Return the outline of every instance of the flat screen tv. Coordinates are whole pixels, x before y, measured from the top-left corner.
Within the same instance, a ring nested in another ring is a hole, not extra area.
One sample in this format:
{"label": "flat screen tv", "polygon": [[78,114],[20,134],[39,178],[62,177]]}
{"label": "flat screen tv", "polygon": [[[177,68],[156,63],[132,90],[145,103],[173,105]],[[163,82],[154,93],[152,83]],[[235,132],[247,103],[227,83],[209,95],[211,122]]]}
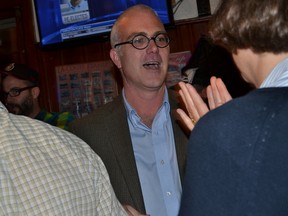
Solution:
{"label": "flat screen tv", "polygon": [[[72,44],[68,42],[81,42],[89,41],[89,39],[98,40],[108,39],[111,28],[116,19],[124,10],[133,5],[138,4],[146,4],[155,10],[166,27],[173,25],[173,15],[170,0],[34,0],[36,14],[39,32],[40,45],[43,47],[49,47],[61,44]],[[78,5],[73,4],[73,2],[82,2]]]}

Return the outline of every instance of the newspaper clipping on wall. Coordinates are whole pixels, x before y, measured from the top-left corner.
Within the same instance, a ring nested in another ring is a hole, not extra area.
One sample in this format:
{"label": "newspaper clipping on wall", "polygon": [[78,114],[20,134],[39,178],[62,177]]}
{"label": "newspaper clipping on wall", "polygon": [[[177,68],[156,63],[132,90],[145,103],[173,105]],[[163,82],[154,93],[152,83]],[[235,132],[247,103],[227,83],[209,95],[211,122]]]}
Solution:
{"label": "newspaper clipping on wall", "polygon": [[86,115],[95,109],[113,100],[113,98],[117,96],[118,92],[117,85],[114,75],[114,67],[112,61],[102,61],[98,62],[94,62],[81,64],[76,64],[60,66],[56,66],[56,73],[57,79],[59,110],[62,111],[68,111],[74,114],[78,118],[82,117]]}

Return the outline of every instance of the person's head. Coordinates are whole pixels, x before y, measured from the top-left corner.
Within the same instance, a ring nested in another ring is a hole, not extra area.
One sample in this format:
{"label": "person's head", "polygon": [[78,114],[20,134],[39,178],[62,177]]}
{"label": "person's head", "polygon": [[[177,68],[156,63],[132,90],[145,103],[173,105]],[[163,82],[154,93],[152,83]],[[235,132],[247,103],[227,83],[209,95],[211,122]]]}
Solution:
{"label": "person's head", "polygon": [[116,66],[120,69],[123,80],[124,88],[128,88],[152,90],[157,90],[164,86],[165,86],[165,80],[167,72],[170,49],[169,44],[169,39],[165,30],[164,26],[159,18],[156,14],[150,7],[143,5],[136,5],[129,8],[118,18],[113,27],[111,33],[111,44],[112,48],[110,52],[110,56]]}
{"label": "person's head", "polygon": [[23,115],[28,116],[34,118],[40,110],[38,101],[38,97],[40,93],[40,90],[38,86],[39,76],[37,72],[29,68],[26,65],[13,63],[6,66],[1,72],[3,76],[2,83],[2,87],[5,98],[4,98],[7,109],[12,113],[19,115]]}
{"label": "person's head", "polygon": [[225,47],[233,53],[238,49],[243,49],[250,48],[253,52],[258,53],[271,52],[276,54],[288,51],[288,5],[288,0],[282,0],[222,0],[212,22],[211,28],[209,33],[213,41]]}
{"label": "person's head", "polygon": [[[214,19],[212,20],[209,32],[211,38],[215,43],[224,47],[230,51],[236,64],[239,68],[244,79],[250,82],[255,76],[259,77],[257,72],[252,77],[249,71],[252,67],[247,67],[248,63],[253,61],[254,57],[267,56],[277,57],[281,60],[288,52],[288,0],[222,0],[217,10],[214,15]],[[271,71],[273,65],[266,71],[264,77]],[[256,84],[255,80],[251,83]]]}
{"label": "person's head", "polygon": [[81,0],[71,0],[70,2],[73,7],[75,7],[81,3],[83,1]]}

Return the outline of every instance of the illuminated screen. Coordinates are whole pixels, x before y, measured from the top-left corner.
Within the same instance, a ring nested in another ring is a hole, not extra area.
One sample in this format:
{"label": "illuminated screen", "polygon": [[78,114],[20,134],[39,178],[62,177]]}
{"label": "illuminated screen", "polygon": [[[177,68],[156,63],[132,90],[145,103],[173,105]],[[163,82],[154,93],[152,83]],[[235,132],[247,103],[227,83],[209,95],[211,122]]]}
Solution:
{"label": "illuminated screen", "polygon": [[99,41],[101,39],[108,38],[110,32],[113,24],[117,18],[124,10],[133,5],[138,4],[145,4],[154,9],[162,21],[167,26],[172,25],[173,21],[173,17],[170,2],[169,0],[101,0],[103,1],[95,0],[34,0],[40,39],[40,44],[43,46],[55,45],[60,43],[78,40],[84,40],[88,38],[92,38],[98,37]]}

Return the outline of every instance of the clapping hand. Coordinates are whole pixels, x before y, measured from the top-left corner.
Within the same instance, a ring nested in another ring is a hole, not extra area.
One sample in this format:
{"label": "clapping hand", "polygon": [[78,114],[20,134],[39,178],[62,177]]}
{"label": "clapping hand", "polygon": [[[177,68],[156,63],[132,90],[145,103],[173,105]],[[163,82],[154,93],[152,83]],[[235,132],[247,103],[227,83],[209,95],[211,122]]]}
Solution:
{"label": "clapping hand", "polygon": [[180,88],[179,93],[184,103],[187,112],[180,108],[179,107],[176,111],[182,124],[191,132],[198,120],[210,110],[220,106],[225,103],[231,100],[232,98],[222,80],[213,76],[210,80],[210,85],[206,89],[209,108],[203,100],[194,87],[190,84],[182,82],[179,83]]}

